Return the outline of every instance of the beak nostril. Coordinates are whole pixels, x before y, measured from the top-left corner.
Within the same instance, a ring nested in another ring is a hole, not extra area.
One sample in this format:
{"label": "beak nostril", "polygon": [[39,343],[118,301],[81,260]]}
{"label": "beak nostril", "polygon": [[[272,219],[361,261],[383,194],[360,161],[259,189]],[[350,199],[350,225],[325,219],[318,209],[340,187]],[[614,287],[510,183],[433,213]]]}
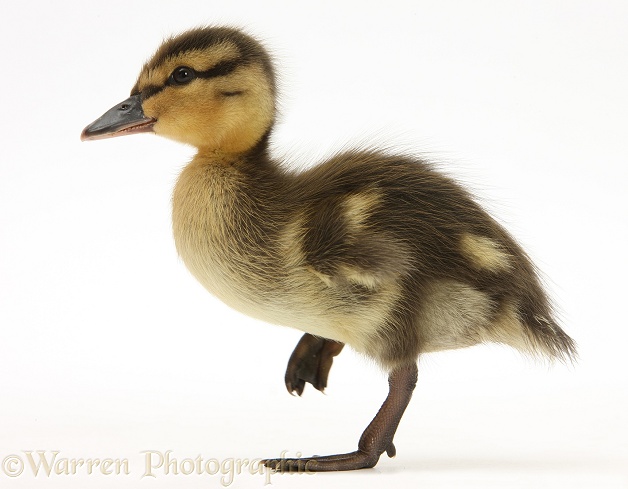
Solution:
{"label": "beak nostril", "polygon": [[151,132],[155,119],[144,116],[139,95],[135,95],[115,105],[85,129],[82,134],[82,140],[96,139],[100,139],[128,134],[133,134],[143,132]]}

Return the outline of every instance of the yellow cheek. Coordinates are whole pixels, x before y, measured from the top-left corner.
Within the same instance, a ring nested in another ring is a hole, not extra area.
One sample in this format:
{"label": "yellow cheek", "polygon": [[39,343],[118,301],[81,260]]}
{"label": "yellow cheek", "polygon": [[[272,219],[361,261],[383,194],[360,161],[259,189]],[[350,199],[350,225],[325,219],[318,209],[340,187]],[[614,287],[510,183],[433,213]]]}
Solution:
{"label": "yellow cheek", "polygon": [[220,113],[214,100],[204,100],[200,94],[195,94],[193,90],[178,90],[166,89],[161,93],[147,99],[143,104],[144,115],[157,119],[154,129],[155,133],[181,142],[198,146],[203,140],[203,134],[213,124]]}
{"label": "yellow cheek", "polygon": [[[265,79],[265,75],[256,68],[250,68],[247,72],[227,79],[199,80],[183,87],[168,87],[144,101],[143,108],[145,115],[158,119],[153,129],[156,134],[184,143],[192,145],[203,151],[220,151],[234,153],[247,151],[259,140],[272,124],[274,111],[273,97],[269,86],[251,78]],[[235,87],[245,87],[243,96],[225,97],[220,93]]]}
{"label": "yellow cheek", "polygon": [[152,97],[142,102],[142,109],[144,113],[147,117],[151,117],[157,119],[159,118],[160,112],[160,108],[158,103],[156,103],[156,98]]}

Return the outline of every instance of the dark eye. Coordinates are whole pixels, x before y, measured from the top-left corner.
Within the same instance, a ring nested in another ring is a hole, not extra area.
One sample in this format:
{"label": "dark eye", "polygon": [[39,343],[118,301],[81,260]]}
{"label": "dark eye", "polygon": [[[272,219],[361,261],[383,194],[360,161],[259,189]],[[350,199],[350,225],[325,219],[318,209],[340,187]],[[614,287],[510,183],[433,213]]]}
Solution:
{"label": "dark eye", "polygon": [[171,84],[180,85],[186,84],[190,82],[196,77],[196,73],[192,68],[186,67],[177,67],[172,73],[169,78],[169,81]]}

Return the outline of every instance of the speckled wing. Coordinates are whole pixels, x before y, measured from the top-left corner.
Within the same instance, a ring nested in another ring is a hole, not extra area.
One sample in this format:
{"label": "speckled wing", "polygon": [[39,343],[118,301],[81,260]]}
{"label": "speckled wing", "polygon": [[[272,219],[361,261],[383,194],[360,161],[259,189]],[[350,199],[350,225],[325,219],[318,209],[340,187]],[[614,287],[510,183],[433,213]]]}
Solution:
{"label": "speckled wing", "polygon": [[407,246],[400,240],[389,234],[376,220],[375,212],[381,204],[381,196],[377,189],[370,189],[344,195],[333,195],[311,203],[295,217],[291,225],[291,233],[299,248],[298,252],[306,266],[326,284],[331,287],[349,286],[374,290],[384,283],[397,280],[410,270],[411,256]]}

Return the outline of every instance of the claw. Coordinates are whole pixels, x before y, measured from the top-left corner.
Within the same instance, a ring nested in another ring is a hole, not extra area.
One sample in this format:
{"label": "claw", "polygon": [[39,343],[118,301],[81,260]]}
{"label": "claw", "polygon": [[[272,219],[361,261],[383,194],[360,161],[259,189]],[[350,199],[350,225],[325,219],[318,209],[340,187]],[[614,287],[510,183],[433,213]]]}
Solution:
{"label": "claw", "polygon": [[[394,369],[389,376],[389,394],[375,417],[367,427],[360,438],[357,451],[349,453],[329,456],[315,456],[307,458],[284,458],[262,460],[263,464],[275,472],[307,472],[338,471],[351,470],[374,467],[384,452],[391,458],[397,454],[393,439],[400,420],[410,400],[417,381],[417,364],[411,364]],[[285,382],[289,389],[294,386],[288,378]],[[289,368],[294,366],[292,355]],[[295,353],[299,350],[300,342]]]}
{"label": "claw", "polygon": [[294,384],[290,381],[286,381],[286,387],[288,391],[291,395],[295,396],[295,395],[300,397],[302,395],[304,388],[304,382],[300,380],[297,380]]}

